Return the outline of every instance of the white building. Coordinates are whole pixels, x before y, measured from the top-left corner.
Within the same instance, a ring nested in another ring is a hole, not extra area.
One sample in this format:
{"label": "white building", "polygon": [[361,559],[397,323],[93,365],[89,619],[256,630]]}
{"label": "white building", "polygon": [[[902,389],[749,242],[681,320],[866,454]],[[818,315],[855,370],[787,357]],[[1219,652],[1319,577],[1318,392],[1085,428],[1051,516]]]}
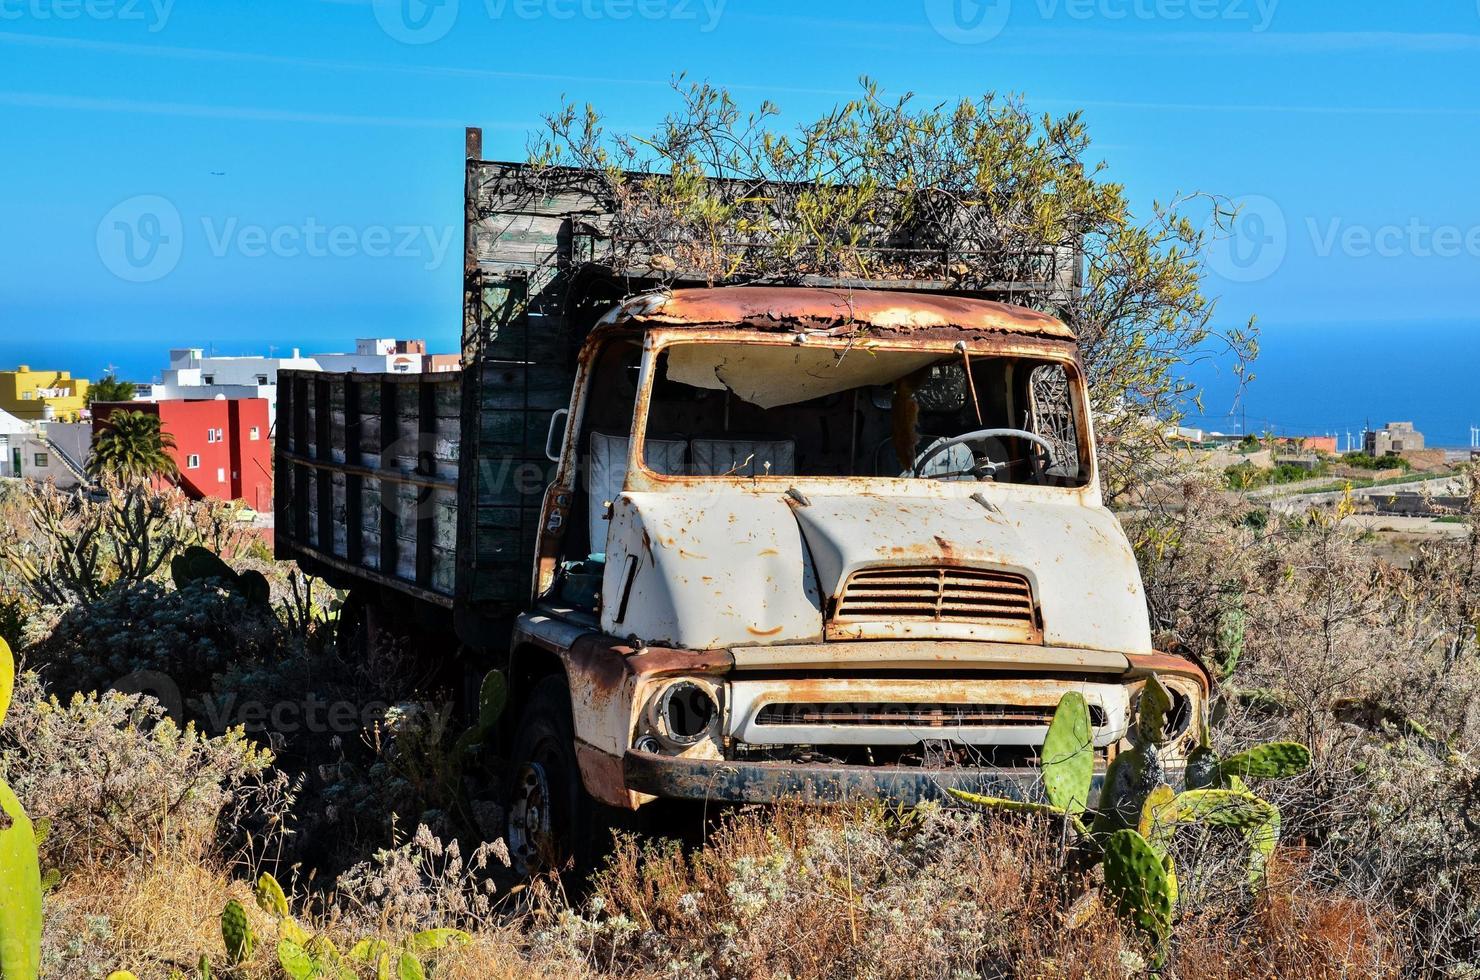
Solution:
{"label": "white building", "polygon": [[170,363],[159,382],[137,385],[136,400],[151,401],[173,399],[262,398],[268,401],[269,426],[275,426],[276,383],[278,370],[320,371],[342,373],[421,373],[427,360],[424,342],[382,338],[357,339],[355,353],[331,353],[304,355],[296,347],[287,357],[233,356],[207,356],[201,348],[172,349],[169,353]]}
{"label": "white building", "polygon": [[91,453],[92,426],[90,422],[28,422],[0,410],[0,477],[23,478],[40,481],[53,480],[59,488],[70,489],[85,482],[85,468]]}

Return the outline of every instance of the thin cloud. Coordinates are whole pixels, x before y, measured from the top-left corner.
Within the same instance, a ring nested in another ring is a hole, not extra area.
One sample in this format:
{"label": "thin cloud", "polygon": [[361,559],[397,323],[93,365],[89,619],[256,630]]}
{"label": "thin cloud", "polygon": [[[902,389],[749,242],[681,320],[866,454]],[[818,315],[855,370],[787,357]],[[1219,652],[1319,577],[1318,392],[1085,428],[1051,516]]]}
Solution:
{"label": "thin cloud", "polygon": [[[454,120],[321,113],[236,106],[215,106],[169,102],[68,96],[46,93],[0,92],[0,104],[14,107],[187,117],[334,125],[462,130],[464,123]],[[486,128],[526,130],[530,123],[494,123]]]}
{"label": "thin cloud", "polygon": [[[269,64],[313,70],[400,74],[436,78],[507,80],[664,88],[671,84],[671,77],[647,78],[499,70],[450,66],[428,66],[344,61],[241,51],[88,40],[73,38],[24,34],[0,31],[0,44],[73,49],[157,58],[166,57],[187,60]],[[774,85],[725,84],[734,91],[751,90],[797,94],[852,95],[851,91]],[[327,3],[354,4],[363,0],[318,0]]]}

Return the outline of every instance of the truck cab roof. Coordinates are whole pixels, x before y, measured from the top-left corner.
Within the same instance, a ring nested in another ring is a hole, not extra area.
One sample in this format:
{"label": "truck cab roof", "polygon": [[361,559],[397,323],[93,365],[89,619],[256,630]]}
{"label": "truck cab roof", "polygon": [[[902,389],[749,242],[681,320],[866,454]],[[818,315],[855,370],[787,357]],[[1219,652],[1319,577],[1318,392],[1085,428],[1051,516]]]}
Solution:
{"label": "truck cab roof", "polygon": [[668,290],[643,294],[626,300],[604,318],[603,323],[675,328],[724,328],[820,332],[839,337],[867,333],[874,337],[923,341],[968,340],[1004,334],[1058,341],[1075,341],[1074,332],[1054,317],[1023,307],[988,300],[933,293],[817,287],[767,286],[741,286]]}

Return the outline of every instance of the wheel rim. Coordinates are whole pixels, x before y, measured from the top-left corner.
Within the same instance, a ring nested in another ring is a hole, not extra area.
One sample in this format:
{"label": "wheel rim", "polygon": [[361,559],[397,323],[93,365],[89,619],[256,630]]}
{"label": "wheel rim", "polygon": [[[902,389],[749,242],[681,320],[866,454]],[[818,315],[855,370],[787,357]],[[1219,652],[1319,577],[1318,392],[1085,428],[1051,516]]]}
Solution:
{"label": "wheel rim", "polygon": [[548,852],[552,836],[549,784],[544,767],[535,761],[523,765],[517,775],[516,789],[510,804],[508,842],[511,856],[520,872],[527,872],[541,865],[543,856]]}

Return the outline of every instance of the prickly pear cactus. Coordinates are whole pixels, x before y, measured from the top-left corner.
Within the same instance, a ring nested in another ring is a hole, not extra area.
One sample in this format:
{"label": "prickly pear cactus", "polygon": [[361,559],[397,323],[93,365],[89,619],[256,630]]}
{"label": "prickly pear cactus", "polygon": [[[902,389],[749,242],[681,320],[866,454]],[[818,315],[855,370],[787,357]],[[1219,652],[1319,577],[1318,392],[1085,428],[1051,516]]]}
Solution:
{"label": "prickly pear cactus", "polygon": [[236,899],[227,902],[221,914],[221,925],[223,940],[229,961],[234,966],[251,958],[257,945],[257,939],[242,905]]}
{"label": "prickly pear cactus", "polygon": [[1166,726],[1166,716],[1172,705],[1172,697],[1170,692],[1154,673],[1148,679],[1140,695],[1136,723],[1137,740],[1144,745],[1162,745],[1167,741]]}
{"label": "prickly pear cactus", "polygon": [[1233,674],[1244,650],[1247,619],[1244,596],[1241,591],[1231,596],[1229,604],[1218,612],[1215,635],[1215,651],[1216,663],[1221,677],[1226,678]]}
{"label": "prickly pear cactus", "polygon": [[1157,745],[1147,743],[1122,752],[1114,760],[1107,771],[1099,805],[1100,814],[1096,821],[1097,831],[1108,831],[1136,826],[1150,794],[1164,782],[1164,768]]}
{"label": "prickly pear cactus", "polygon": [[256,889],[256,899],[259,906],[268,914],[281,921],[290,918],[291,913],[284,890],[273,875],[265,873],[260,876]]}
{"label": "prickly pear cactus", "polygon": [[1065,812],[1077,815],[1083,814],[1087,806],[1092,783],[1094,762],[1093,737],[1089,708],[1083,696],[1076,691],[1062,695],[1041,750],[1043,780],[1048,797],[1052,804]]}
{"label": "prickly pear cactus", "polygon": [[1213,750],[1205,746],[1198,746],[1191,752],[1186,760],[1184,778],[1187,790],[1195,790],[1217,787],[1221,779],[1219,758]]}
{"label": "prickly pear cactus", "polygon": [[508,696],[507,680],[501,671],[493,670],[485,676],[480,689],[479,713],[478,722],[480,728],[486,730],[492,729],[500,720],[507,706]]}
{"label": "prickly pear cactus", "polygon": [[1311,752],[1305,745],[1293,742],[1273,742],[1264,744],[1229,757],[1221,762],[1219,767],[1222,777],[1259,778],[1282,778],[1295,775],[1308,769],[1311,764]]}
{"label": "prickly pear cactus", "polygon": [[[43,893],[35,829],[9,785],[0,780],[0,975],[6,980],[35,980],[39,973]],[[7,643],[0,638],[0,724],[4,720],[14,687],[15,661]]]}
{"label": "prickly pear cactus", "polygon": [[1109,835],[1104,844],[1104,865],[1105,887],[1118,912],[1162,948],[1170,937],[1176,894],[1175,876],[1169,861],[1165,861],[1136,830],[1124,829]]}

